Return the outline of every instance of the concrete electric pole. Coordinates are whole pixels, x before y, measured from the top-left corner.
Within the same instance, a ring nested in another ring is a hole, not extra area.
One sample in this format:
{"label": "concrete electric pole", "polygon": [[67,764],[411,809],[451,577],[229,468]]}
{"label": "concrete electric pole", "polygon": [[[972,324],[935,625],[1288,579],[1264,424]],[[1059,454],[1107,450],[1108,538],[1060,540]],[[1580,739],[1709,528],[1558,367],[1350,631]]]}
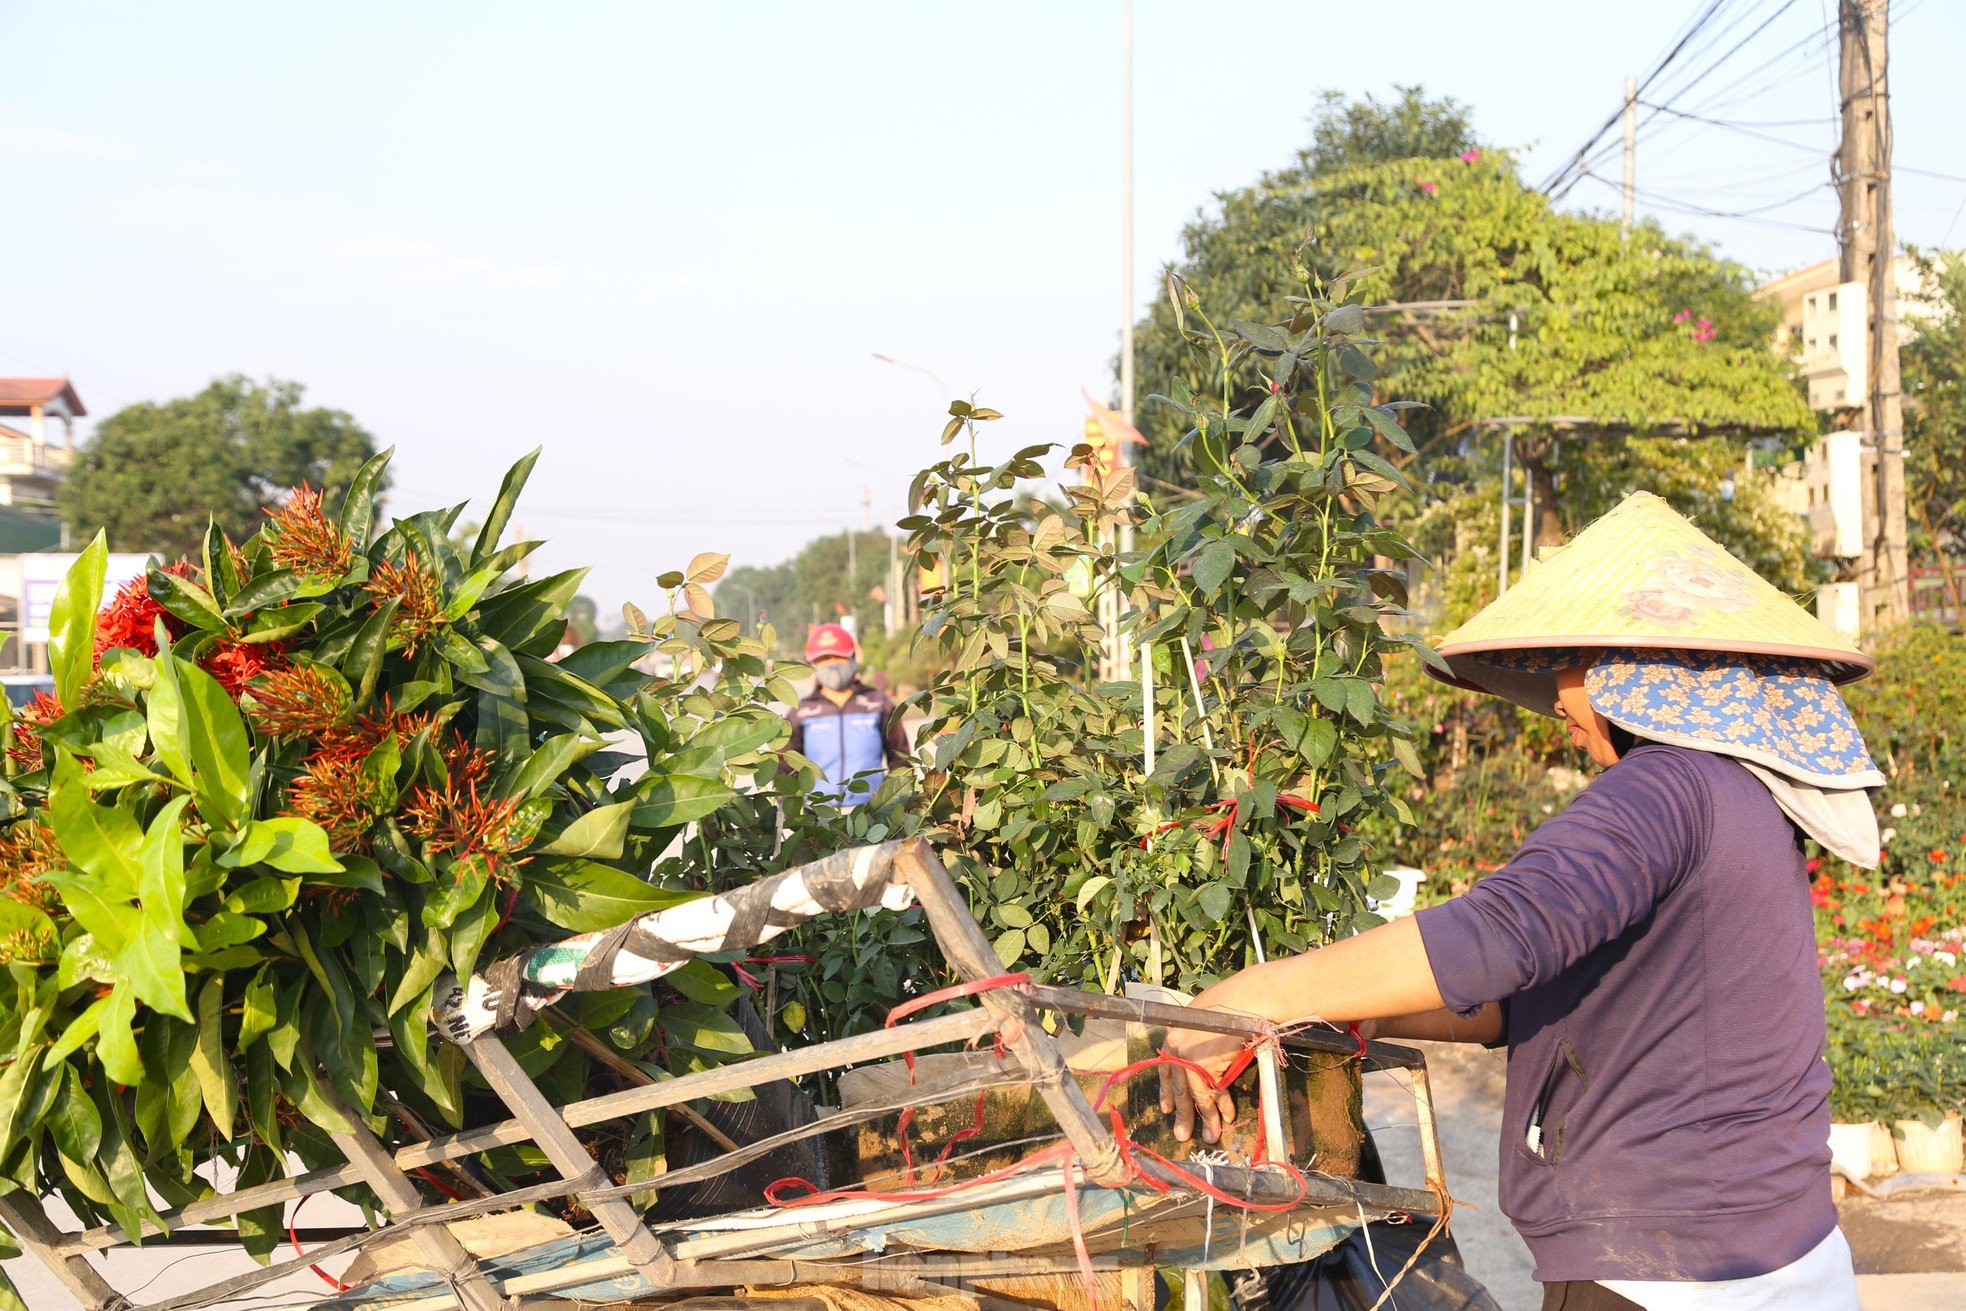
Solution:
{"label": "concrete electric pole", "polygon": [[1902,623],[1910,616],[1902,406],[1895,284],[1895,246],[1890,193],[1892,141],[1887,75],[1888,0],[1839,0],[1841,143],[1834,162],[1840,205],[1838,228],[1841,281],[1862,283],[1866,291],[1867,373],[1863,507],[1863,553],[1858,562],[1859,620],[1866,634]]}

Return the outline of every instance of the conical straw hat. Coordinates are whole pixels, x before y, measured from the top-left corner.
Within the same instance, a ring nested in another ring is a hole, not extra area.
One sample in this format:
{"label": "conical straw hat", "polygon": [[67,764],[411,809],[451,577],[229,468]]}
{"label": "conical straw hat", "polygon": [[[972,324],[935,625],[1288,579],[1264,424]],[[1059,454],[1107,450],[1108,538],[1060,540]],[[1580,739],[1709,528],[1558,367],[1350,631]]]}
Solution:
{"label": "conical straw hat", "polygon": [[1631,648],[1744,653],[1794,657],[1820,663],[1823,676],[1839,683],[1861,679],[1876,667],[1868,655],[1744,565],[1658,497],[1643,491],[1634,493],[1532,569],[1523,580],[1435,645],[1452,672],[1444,681],[1503,696],[1535,711],[1554,713],[1554,670],[1589,662],[1580,652]]}

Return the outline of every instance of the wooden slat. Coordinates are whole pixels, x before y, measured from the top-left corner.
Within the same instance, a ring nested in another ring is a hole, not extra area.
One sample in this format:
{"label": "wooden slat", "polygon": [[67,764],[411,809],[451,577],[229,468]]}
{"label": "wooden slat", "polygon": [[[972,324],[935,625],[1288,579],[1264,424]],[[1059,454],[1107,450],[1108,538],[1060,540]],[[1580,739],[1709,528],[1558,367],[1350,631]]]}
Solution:
{"label": "wooden slat", "polygon": [[[409,1230],[410,1240],[426,1260],[454,1288],[467,1311],[507,1311],[509,1303],[488,1282],[477,1261],[448,1229],[440,1224],[416,1225]],[[398,1168],[389,1150],[376,1138],[361,1119],[343,1108],[342,1113],[353,1128],[347,1132],[331,1132],[332,1139],[352,1165],[362,1169],[365,1179],[392,1215],[406,1215],[421,1208],[424,1200],[406,1175]]]}
{"label": "wooden slat", "polygon": [[575,1185],[573,1191],[608,1233],[619,1253],[658,1289],[673,1286],[677,1276],[675,1262],[668,1249],[643,1223],[639,1211],[627,1200],[590,1197],[597,1166],[582,1142],[500,1041],[487,1037],[460,1046],[563,1177]]}
{"label": "wooden slat", "polygon": [[131,1304],[115,1289],[80,1255],[62,1255],[59,1249],[61,1235],[46,1218],[40,1207],[24,1194],[15,1192],[0,1197],[0,1216],[23,1250],[38,1257],[65,1289],[89,1311],[122,1311]]}
{"label": "wooden slat", "polygon": [[[981,1007],[1002,1017],[1019,1019],[1017,1038],[1007,1043],[1095,1182],[1118,1187],[1131,1173],[1111,1132],[1094,1111],[1047,1032],[1038,1021],[1036,1006],[1015,990],[1001,989],[979,994]],[[1002,974],[1004,968],[930,844],[918,838],[900,847],[894,863],[924,909],[943,955],[967,980],[976,981]]]}

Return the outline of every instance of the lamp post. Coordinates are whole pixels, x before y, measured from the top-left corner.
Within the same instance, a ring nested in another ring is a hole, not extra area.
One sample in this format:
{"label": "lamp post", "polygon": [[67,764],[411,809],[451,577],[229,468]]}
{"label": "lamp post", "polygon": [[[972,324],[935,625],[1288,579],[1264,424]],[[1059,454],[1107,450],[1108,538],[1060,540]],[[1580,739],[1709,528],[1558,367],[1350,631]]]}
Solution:
{"label": "lamp post", "polygon": [[952,399],[949,388],[939,375],[922,366],[901,360],[890,354],[876,351],[872,352],[873,358],[892,366],[920,373],[933,380],[943,395],[945,406]]}
{"label": "lamp post", "polygon": [[[884,534],[888,539],[889,561],[884,606],[884,625],[887,636],[892,637],[906,621],[907,617],[902,592],[901,569],[898,548],[899,540],[896,527],[891,523],[884,526]],[[904,505],[899,481],[891,471],[848,456],[846,463],[877,474],[888,481],[897,509]]]}

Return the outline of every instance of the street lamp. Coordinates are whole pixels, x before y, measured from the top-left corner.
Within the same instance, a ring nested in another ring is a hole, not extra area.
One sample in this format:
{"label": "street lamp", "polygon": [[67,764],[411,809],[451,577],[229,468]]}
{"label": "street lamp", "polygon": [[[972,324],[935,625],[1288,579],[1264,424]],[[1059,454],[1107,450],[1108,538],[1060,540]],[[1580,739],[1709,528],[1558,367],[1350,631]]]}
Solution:
{"label": "street lamp", "polygon": [[884,363],[923,374],[935,382],[942,393],[946,405],[951,399],[950,390],[940,376],[925,367],[901,360],[890,354],[876,351],[872,353],[874,358]]}

